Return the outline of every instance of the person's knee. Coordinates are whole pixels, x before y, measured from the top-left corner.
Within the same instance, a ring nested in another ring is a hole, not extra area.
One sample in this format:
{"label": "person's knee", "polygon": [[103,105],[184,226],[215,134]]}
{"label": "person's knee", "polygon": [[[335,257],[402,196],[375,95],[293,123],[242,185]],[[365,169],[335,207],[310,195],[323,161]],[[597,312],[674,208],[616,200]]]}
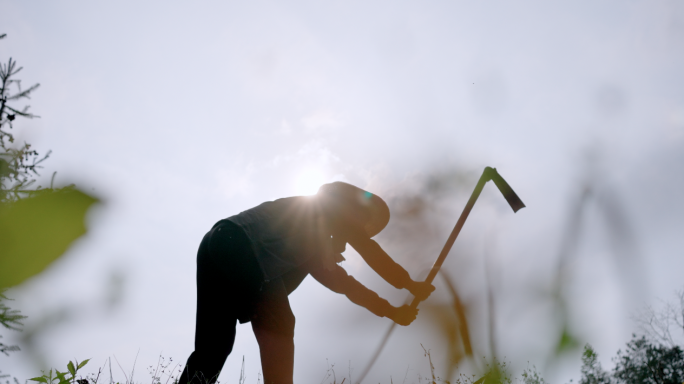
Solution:
{"label": "person's knee", "polygon": [[279,313],[279,316],[266,316],[257,314],[252,317],[252,325],[255,333],[260,333],[264,332],[272,335],[276,335],[281,337],[292,338],[294,337],[296,317],[290,312],[285,312],[283,313]]}

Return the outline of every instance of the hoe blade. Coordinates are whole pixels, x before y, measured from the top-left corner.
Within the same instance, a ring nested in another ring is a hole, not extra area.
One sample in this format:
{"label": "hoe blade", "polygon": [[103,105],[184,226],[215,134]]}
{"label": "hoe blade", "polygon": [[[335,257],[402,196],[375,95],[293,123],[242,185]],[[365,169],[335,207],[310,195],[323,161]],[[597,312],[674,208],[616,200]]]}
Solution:
{"label": "hoe blade", "polygon": [[490,168],[491,179],[503,195],[515,213],[526,206],[508,184],[498,173],[495,168]]}

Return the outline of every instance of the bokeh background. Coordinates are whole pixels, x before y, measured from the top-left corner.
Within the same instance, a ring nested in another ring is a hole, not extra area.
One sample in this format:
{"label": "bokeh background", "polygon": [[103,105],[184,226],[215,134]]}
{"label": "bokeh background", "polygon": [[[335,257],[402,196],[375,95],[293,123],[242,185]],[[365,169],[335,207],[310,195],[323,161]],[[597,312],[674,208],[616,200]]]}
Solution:
{"label": "bokeh background", "polygon": [[[111,357],[115,379],[124,380],[116,361],[129,373],[135,364],[135,381],[149,381],[145,367],[156,364],[159,354],[183,362],[193,349],[195,298],[195,251],[204,233],[218,220],[278,197],[315,193],[320,184],[340,179],[377,193],[389,202],[394,216],[377,241],[417,279],[424,277],[456,220],[484,165],[496,167],[528,206],[514,215],[492,184],[486,187],[445,265],[467,310],[476,359],[499,357],[516,370],[535,364],[548,381],[560,383],[579,378],[581,345],[591,342],[608,368],[611,356],[639,329],[633,319],[647,305],[670,299],[682,285],[684,234],[684,3],[676,0],[547,2],[543,1],[250,1],[57,2],[0,0],[0,32],[9,36],[0,43],[0,59],[18,59],[23,85],[42,83],[29,104],[41,118],[15,123],[17,134],[41,152],[53,151],[41,175],[44,186],[56,170],[56,185],[75,184],[105,201],[88,216],[90,232],[46,272],[7,293],[27,317],[24,333],[6,333],[6,341],[19,343],[23,351],[0,359],[3,371],[24,379],[38,375],[41,367],[62,367],[69,360],[91,358],[91,372]],[[290,298],[297,319],[295,376],[298,383],[320,382],[332,365],[338,378],[360,375],[389,324],[308,278]],[[415,382],[430,371],[421,344],[429,350],[438,373],[448,372],[453,343],[440,322],[452,299],[441,278],[415,324],[397,330],[365,382]],[[259,351],[249,325],[240,325],[234,350],[219,380],[237,383],[244,355],[247,382],[258,382]],[[349,247],[344,268],[397,306],[406,296],[385,283]],[[478,364],[462,361],[463,372],[476,372]],[[564,331],[574,342],[557,347]]]}

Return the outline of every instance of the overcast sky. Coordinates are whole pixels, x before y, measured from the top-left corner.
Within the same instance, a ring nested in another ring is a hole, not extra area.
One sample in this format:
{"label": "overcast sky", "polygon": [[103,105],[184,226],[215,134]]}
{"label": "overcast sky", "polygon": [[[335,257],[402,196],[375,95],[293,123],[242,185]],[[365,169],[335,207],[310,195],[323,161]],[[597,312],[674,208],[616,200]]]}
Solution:
{"label": "overcast sky", "polygon": [[[43,185],[56,170],[56,184],[74,184],[104,200],[89,216],[90,232],[44,274],[9,293],[28,318],[27,329],[35,331],[32,345],[22,344],[23,351],[0,359],[0,369],[24,379],[38,375],[37,359],[63,369],[66,360],[92,358],[91,371],[112,355],[129,372],[138,353],[135,381],[148,382],[146,370],[160,354],[183,362],[193,349],[195,298],[195,254],[201,238],[215,222],[268,200],[313,192],[323,183],[341,179],[386,197],[393,210],[392,221],[377,240],[418,280],[434,260],[484,166],[496,167],[528,206],[514,215],[492,185],[486,188],[445,266],[467,304],[477,356],[492,356],[488,332],[487,291],[494,292],[496,354],[520,369],[533,362],[554,383],[579,378],[580,348],[551,360],[563,318],[550,294],[573,212],[584,189],[591,190],[564,276],[568,327],[581,343],[594,344],[605,367],[637,328],[629,316],[648,303],[672,299],[675,290],[683,289],[684,211],[684,3],[675,0],[627,1],[329,1],[61,2],[0,0],[0,32],[9,36],[0,42],[0,59],[14,58],[23,66],[22,85],[42,84],[29,104],[40,119],[20,121],[14,129],[41,152],[53,151],[43,171]],[[290,298],[297,319],[295,381],[319,383],[330,363],[338,376],[359,375],[390,322],[374,316],[308,278]],[[415,381],[430,371],[420,343],[432,352],[439,373],[446,371],[446,343],[425,309],[414,325],[398,330],[366,382]],[[249,325],[240,325],[235,347],[220,380],[236,382],[244,355],[248,383],[256,383],[259,370],[258,349]],[[350,248],[343,267],[398,306],[406,297],[378,279]],[[432,306],[449,303],[445,286],[438,280]],[[38,325],[61,314],[68,320],[42,328]],[[5,332],[6,339],[27,342]]]}

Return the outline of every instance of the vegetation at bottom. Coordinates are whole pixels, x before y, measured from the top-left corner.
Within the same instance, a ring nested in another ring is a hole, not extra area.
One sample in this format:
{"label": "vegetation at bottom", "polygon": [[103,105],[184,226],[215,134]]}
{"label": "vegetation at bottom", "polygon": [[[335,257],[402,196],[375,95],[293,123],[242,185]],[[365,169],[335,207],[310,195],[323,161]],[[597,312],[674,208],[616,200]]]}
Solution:
{"label": "vegetation at bottom", "polygon": [[[598,360],[598,355],[589,344],[585,345],[583,353],[579,384],[684,384],[684,353],[680,345],[665,345],[649,337],[634,335],[623,350],[619,350],[613,360],[615,365],[611,371],[604,370]],[[29,380],[39,383],[48,384],[129,384],[140,383],[161,384],[175,384],[182,369],[181,363],[174,363],[172,359],[159,356],[157,364],[147,368],[149,379],[135,379],[135,365],[127,372],[114,360],[117,367],[124,380],[115,380],[112,370],[112,359],[108,358],[96,372],[85,375],[80,373],[89,360],[67,362],[65,370],[51,369]],[[548,384],[534,365],[526,368],[517,375],[511,372],[510,365],[503,361],[495,361],[485,364],[484,373],[476,375],[457,374],[455,378],[448,380],[440,377],[435,371],[430,351],[423,348],[430,370],[426,375],[420,374],[409,377],[408,368],[404,377],[399,378],[389,377],[387,382],[391,384],[528,384]],[[335,371],[335,364],[328,365],[320,384],[338,384],[353,383],[350,367],[348,376],[339,376]],[[244,368],[244,356],[242,368],[237,379],[238,384],[248,383]],[[260,384],[262,380],[260,373],[254,382]],[[15,384],[21,383],[15,378]],[[7,384],[11,384],[9,380],[5,380]]]}

